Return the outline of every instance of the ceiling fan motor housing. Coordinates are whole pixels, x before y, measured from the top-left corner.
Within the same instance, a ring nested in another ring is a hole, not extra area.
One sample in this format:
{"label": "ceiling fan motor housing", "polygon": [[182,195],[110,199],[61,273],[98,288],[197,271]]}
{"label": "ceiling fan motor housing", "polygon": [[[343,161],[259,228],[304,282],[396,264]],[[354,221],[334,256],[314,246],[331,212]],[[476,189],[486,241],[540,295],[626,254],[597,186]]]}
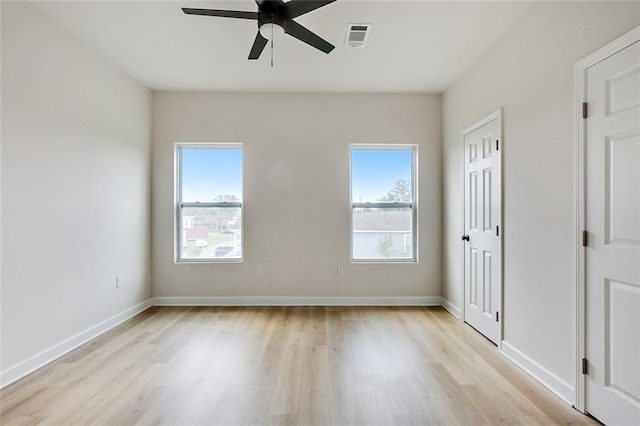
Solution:
{"label": "ceiling fan motor housing", "polygon": [[278,25],[286,31],[286,22],[289,18],[285,8],[283,6],[285,1],[281,0],[275,0],[271,1],[264,1],[260,4],[258,14],[258,26],[259,28],[266,24],[272,23]]}

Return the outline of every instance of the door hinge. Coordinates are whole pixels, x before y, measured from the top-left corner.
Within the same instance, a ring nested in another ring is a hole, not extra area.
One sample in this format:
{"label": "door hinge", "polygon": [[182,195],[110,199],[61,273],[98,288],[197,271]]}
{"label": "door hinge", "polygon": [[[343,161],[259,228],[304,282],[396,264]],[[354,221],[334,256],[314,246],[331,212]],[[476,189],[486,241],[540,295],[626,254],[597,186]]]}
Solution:
{"label": "door hinge", "polygon": [[498,321],[499,323],[499,312],[496,311],[495,318],[497,323]]}
{"label": "door hinge", "polygon": [[588,247],[588,232],[585,230],[583,230],[582,233],[582,247]]}
{"label": "door hinge", "polygon": [[585,119],[588,117],[588,106],[587,102],[583,102],[582,107],[582,118]]}
{"label": "door hinge", "polygon": [[582,373],[583,375],[587,375],[588,373],[588,363],[586,358],[583,358],[582,361]]}
{"label": "door hinge", "polygon": [[496,228],[496,236],[500,236],[500,229],[498,225]]}
{"label": "door hinge", "polygon": [[500,141],[496,140],[496,150],[499,150],[499,142]]}

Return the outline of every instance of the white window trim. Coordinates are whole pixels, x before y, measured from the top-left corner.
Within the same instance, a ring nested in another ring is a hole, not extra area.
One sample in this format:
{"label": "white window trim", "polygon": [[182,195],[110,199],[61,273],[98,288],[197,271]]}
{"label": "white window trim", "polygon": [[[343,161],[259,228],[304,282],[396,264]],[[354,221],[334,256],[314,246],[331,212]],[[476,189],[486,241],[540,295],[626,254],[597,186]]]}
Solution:
{"label": "white window trim", "polygon": [[[349,253],[350,263],[355,264],[374,264],[411,263],[409,264],[419,263],[418,240],[419,227],[418,218],[418,144],[361,144],[355,143],[349,145]],[[354,203],[352,189],[352,152],[355,150],[375,150],[379,151],[388,150],[392,151],[401,150],[412,150],[412,203]],[[353,254],[353,208],[362,207],[368,208],[375,207],[392,208],[411,207],[412,211],[412,241],[413,257],[407,258],[383,259],[379,258],[363,259],[360,258],[354,259]]]}
{"label": "white window trim", "polygon": [[[179,142],[174,144],[174,198],[173,202],[174,220],[174,263],[178,264],[201,263],[244,263],[244,156],[243,143],[220,143],[198,142]],[[181,155],[181,149],[242,149],[242,188],[243,200],[239,202],[215,202],[211,203],[191,202],[182,202],[181,185],[182,156]],[[183,207],[209,207],[240,208],[241,224],[241,257],[237,258],[222,258],[186,259],[180,257],[180,249],[182,242],[182,216],[181,212]]]}

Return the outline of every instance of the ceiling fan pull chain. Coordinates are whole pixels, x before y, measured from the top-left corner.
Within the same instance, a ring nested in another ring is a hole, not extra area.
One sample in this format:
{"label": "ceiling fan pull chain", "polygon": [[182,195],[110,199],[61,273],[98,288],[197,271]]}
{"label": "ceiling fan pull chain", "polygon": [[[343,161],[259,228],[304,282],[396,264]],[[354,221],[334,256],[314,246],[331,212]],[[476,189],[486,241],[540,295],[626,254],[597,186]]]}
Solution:
{"label": "ceiling fan pull chain", "polygon": [[[271,67],[273,67],[273,47],[274,41],[273,32],[274,28],[272,24],[271,29],[271,41],[270,39],[271,45]],[[272,22],[273,20],[273,13],[272,15]]]}

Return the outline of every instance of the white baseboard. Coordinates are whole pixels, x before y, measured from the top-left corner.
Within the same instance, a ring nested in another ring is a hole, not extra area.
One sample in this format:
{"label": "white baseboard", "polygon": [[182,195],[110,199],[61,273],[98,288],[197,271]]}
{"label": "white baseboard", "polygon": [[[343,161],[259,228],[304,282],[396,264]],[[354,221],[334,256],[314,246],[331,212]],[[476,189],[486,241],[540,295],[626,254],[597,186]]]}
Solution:
{"label": "white baseboard", "polygon": [[461,319],[461,311],[459,307],[455,305],[454,305],[448,300],[444,298],[442,298],[442,307],[446,310],[452,315],[458,319]]}
{"label": "white baseboard", "polygon": [[4,388],[29,374],[75,349],[93,339],[115,327],[152,306],[151,298],[146,300],[123,311],[71,337],[40,352],[39,353],[0,372],[0,389]]}
{"label": "white baseboard", "polygon": [[503,340],[501,350],[503,354],[548,389],[569,405],[574,405],[576,397],[575,388],[548,370],[507,342]]}
{"label": "white baseboard", "polygon": [[442,302],[441,297],[272,297],[265,296],[261,297],[153,297],[152,302],[154,306],[440,306]]}

